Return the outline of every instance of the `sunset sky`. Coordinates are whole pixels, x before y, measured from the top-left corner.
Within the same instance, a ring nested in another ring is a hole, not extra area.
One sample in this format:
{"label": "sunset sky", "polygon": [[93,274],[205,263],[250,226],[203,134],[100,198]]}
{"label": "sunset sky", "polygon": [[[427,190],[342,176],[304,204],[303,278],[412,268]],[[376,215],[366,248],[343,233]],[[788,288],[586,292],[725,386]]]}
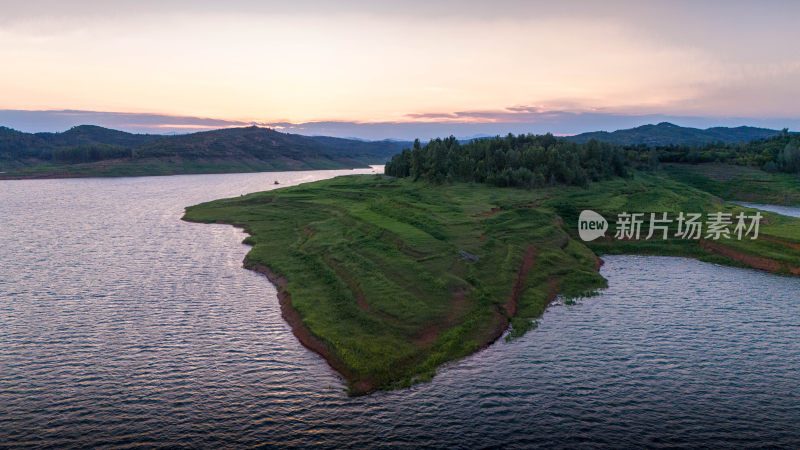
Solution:
{"label": "sunset sky", "polygon": [[[462,135],[519,131],[570,133],[635,125],[663,119],[696,126],[749,124],[800,129],[800,2],[642,2],[405,1],[283,2],[244,1],[56,1],[0,2],[0,124],[30,131],[54,131],[91,120],[99,124],[138,131],[175,131],[253,123],[274,124],[299,131],[306,122],[323,122],[337,134],[359,135],[359,131],[403,121],[402,132],[362,132],[363,137],[396,137],[453,130]],[[29,111],[83,111],[77,114]]]}

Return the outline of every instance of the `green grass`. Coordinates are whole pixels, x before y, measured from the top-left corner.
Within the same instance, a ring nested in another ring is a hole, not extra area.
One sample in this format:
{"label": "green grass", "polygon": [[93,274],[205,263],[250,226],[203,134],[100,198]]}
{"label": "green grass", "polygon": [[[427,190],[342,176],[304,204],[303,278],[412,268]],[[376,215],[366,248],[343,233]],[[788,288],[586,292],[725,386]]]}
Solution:
{"label": "green grass", "polygon": [[[520,287],[517,317],[533,319],[541,314],[559,283],[566,278],[580,293],[605,286],[605,282],[596,272],[594,255],[583,244],[571,240],[558,223],[558,215],[545,209],[515,208],[488,214],[494,208],[528,204],[541,198],[542,193],[465,184],[438,186],[373,176],[350,176],[188,207],[185,219],[202,222],[222,222],[241,225],[252,235],[246,241],[254,245],[247,257],[248,264],[263,264],[290,280],[287,289],[307,328],[326,343],[333,355],[351,370],[350,387],[365,383],[375,390],[395,387],[430,378],[440,364],[468,355],[490,342],[507,326],[505,306],[510,297],[526,252],[533,245],[536,259]],[[466,260],[458,251],[463,250],[479,257],[477,261]],[[514,320],[515,325],[525,328],[525,320]]]}
{"label": "green grass", "polygon": [[[287,291],[306,328],[326,345],[330,355],[347,368],[347,381],[352,394],[395,388],[430,379],[441,364],[469,355],[496,339],[511,324],[510,340],[529,331],[557,293],[570,297],[589,296],[607,283],[598,273],[596,253],[631,253],[686,256],[724,264],[753,265],[750,256],[774,262],[777,272],[789,272],[800,265],[800,252],[786,243],[800,245],[800,220],[767,213],[760,233],[768,239],[718,242],[714,252],[702,247],[698,241],[673,240],[625,241],[602,239],[586,244],[577,238],[577,216],[582,209],[593,209],[611,220],[610,236],[619,212],[726,212],[744,210],[710,194],[668,178],[639,174],[627,179],[616,179],[588,186],[524,190],[465,183],[438,185],[373,175],[347,176],[188,207],[184,219],[199,222],[220,222],[243,226],[251,236],[245,241],[253,246],[247,257],[247,265],[262,264],[288,279]],[[461,250],[478,257],[476,262],[463,257]]]}
{"label": "green grass", "polygon": [[663,169],[663,174],[674,180],[684,183],[713,194],[729,201],[739,201],[769,204],[790,205],[800,205],[800,178],[799,174],[771,173],[755,168],[723,164],[667,164]]}
{"label": "green grass", "polygon": [[[726,202],[714,195],[663,176],[637,174],[629,179],[618,179],[596,184],[588,189],[576,188],[566,188],[544,204],[559,212],[567,223],[576,224],[579,212],[584,209],[591,209],[603,215],[609,222],[609,236],[613,236],[616,225],[617,215],[622,212],[644,213],[645,223],[642,228],[642,238],[638,240],[600,239],[587,243],[588,247],[598,254],[642,254],[680,256],[696,258],[704,261],[735,266],[755,266],[742,260],[752,257],[769,259],[781,265],[773,272],[790,273],[800,267],[800,243],[800,220],[772,213],[761,211],[763,218],[759,230],[760,237],[755,240],[747,238],[739,240],[733,234],[730,239],[705,240],[718,247],[722,247],[738,254],[733,258],[704,248],[699,240],[687,240],[674,238],[678,227],[675,222],[670,226],[669,239],[645,239],[650,213],[656,213],[659,218],[660,213],[667,212],[669,218],[676,219],[679,212],[704,214],[720,212],[729,213],[734,217],[743,210],[747,215],[755,214],[754,210]],[[577,225],[570,227],[572,235],[577,235]],[[707,234],[704,226],[703,237]]]}

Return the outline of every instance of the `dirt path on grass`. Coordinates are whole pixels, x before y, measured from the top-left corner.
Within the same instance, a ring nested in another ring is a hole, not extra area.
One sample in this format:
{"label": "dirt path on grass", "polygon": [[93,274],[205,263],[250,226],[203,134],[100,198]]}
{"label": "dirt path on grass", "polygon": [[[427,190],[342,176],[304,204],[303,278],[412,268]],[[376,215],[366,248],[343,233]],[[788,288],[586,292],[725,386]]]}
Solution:
{"label": "dirt path on grass", "polygon": [[771,236],[761,235],[759,238],[780,244],[786,246],[787,246],[796,250],[800,250],[800,244],[779,239]]}
{"label": "dirt path on grass", "polygon": [[[494,322],[484,340],[480,344],[481,349],[487,347],[498,339],[508,328],[510,318],[515,315],[519,299],[524,289],[526,280],[529,272],[536,263],[538,248],[530,246],[526,251],[516,277],[512,285],[512,291],[507,300],[503,305],[496,308]],[[425,347],[432,345],[440,332],[454,325],[459,313],[466,307],[468,291],[464,290],[454,291],[452,304],[447,317],[441,322],[423,329],[415,339],[415,344]],[[557,293],[557,283],[553,280],[547,280],[551,287],[548,304]]]}
{"label": "dirt path on grass", "polygon": [[485,218],[490,217],[499,212],[503,211],[502,208],[498,207],[493,207],[488,211],[476,214],[475,214],[471,217],[480,217]]}
{"label": "dirt path on grass", "polygon": [[450,306],[446,315],[442,321],[438,323],[429,326],[420,331],[414,340],[415,345],[422,347],[429,347],[434,343],[440,332],[451,327],[456,325],[456,321],[465,310],[468,303],[467,299],[468,293],[468,289],[455,289],[452,294]]}
{"label": "dirt path on grass", "polygon": [[373,312],[365,296],[351,273],[341,268],[340,261],[334,258],[329,258],[327,261],[337,274],[345,283],[356,299],[358,305],[361,310],[369,312]]}
{"label": "dirt path on grass", "polygon": [[515,315],[518,302],[524,288],[524,286],[529,270],[535,265],[538,253],[538,249],[534,246],[530,246],[526,251],[516,277],[512,286],[512,290],[511,294],[505,303],[502,308],[506,316],[510,318]]}
{"label": "dirt path on grass", "polygon": [[[502,336],[509,327],[510,319],[515,315],[519,300],[524,290],[525,282],[530,271],[536,263],[538,252],[538,248],[534,246],[529,246],[525,253],[516,277],[512,285],[512,291],[505,303],[501,306],[496,307],[494,322],[480,348],[486,348]],[[549,304],[554,299],[557,293],[557,280],[547,280],[551,287],[547,302]]]}

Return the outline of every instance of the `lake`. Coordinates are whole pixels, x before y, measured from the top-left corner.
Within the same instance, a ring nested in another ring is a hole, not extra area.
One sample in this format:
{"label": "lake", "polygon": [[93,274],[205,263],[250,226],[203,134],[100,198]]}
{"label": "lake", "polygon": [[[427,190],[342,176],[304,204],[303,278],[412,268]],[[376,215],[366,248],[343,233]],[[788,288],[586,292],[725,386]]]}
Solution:
{"label": "lake", "polygon": [[744,202],[732,202],[739,205],[751,208],[772,212],[783,215],[793,217],[800,217],[800,207],[787,206],[779,205],[771,205],[754,203]]}
{"label": "lake", "polygon": [[372,169],[355,170],[130,178],[0,181],[0,443],[23,447],[132,446],[208,447],[248,445],[299,447],[317,446],[474,447],[782,446],[798,447],[800,435],[800,279],[668,257],[607,256],[601,271],[611,286],[601,294],[569,306],[554,304],[544,315],[538,328],[512,343],[501,342],[442,369],[432,382],[395,391],[348,399],[341,380],[320,357],[301,346],[281,317],[275,290],[263,276],[242,268],[244,233],[231,226],[180,222],[184,207],[205,201],[352,173],[372,173]]}

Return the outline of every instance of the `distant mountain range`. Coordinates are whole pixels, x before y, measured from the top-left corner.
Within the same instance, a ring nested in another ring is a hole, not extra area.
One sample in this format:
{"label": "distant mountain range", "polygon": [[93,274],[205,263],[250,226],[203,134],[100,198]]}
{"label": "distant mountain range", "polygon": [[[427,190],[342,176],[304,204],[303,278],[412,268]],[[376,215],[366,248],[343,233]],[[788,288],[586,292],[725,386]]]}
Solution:
{"label": "distant mountain range", "polygon": [[84,124],[61,133],[25,133],[0,126],[0,165],[1,177],[107,176],[161,174],[264,171],[315,169],[334,169],[364,167],[370,164],[381,164],[411,143],[400,141],[366,141],[326,137],[315,137],[283,133],[267,128],[252,127],[223,129],[173,136],[134,134]]}
{"label": "distant mountain range", "polygon": [[[189,173],[213,173],[352,168],[384,163],[401,150],[411,146],[411,142],[390,140],[376,141],[290,134],[260,127],[230,128],[172,136],[128,133],[96,126],[82,125],[61,133],[26,133],[0,126],[0,178],[157,175]],[[593,139],[620,145],[638,145],[661,146],[668,145],[747,142],[777,136],[778,130],[742,126],[734,128],[718,127],[703,129],[684,127],[665,122],[655,125],[647,125],[613,132],[597,131],[563,138],[580,143]]]}
{"label": "distant mountain range", "polygon": [[592,139],[599,141],[622,145],[634,145],[643,144],[651,146],[705,144],[717,142],[732,143],[745,142],[772,137],[780,133],[780,130],[743,126],[731,128],[727,127],[716,127],[705,129],[683,127],[667,122],[663,122],[656,125],[649,124],[629,129],[618,130],[613,132],[600,131],[583,133],[578,135],[565,137],[565,139],[578,143],[585,143]]}

